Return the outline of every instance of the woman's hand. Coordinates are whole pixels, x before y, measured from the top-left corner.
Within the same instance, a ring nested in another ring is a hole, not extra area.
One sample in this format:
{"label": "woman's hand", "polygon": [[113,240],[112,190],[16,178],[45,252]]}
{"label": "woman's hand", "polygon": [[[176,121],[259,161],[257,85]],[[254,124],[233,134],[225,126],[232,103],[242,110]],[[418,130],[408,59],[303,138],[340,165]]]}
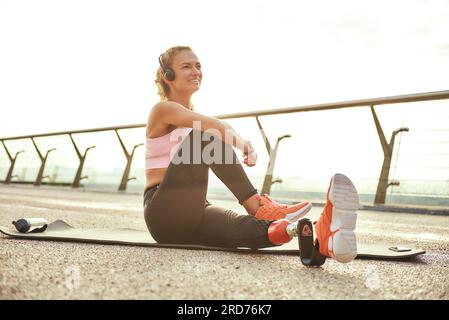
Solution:
{"label": "woman's hand", "polygon": [[249,167],[252,167],[256,165],[257,159],[257,154],[255,150],[252,146],[251,143],[248,142],[248,151],[244,153],[243,154],[243,163]]}
{"label": "woman's hand", "polygon": [[255,150],[251,150],[253,151],[245,155],[244,153],[244,156],[243,163],[247,165],[248,167],[252,167],[256,165],[257,159],[257,155]]}

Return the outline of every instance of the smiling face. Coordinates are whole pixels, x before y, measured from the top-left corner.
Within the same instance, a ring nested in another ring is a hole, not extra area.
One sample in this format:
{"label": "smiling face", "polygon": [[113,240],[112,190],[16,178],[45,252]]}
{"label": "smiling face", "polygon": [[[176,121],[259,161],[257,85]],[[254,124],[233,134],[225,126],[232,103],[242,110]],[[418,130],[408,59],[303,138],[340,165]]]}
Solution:
{"label": "smiling face", "polygon": [[188,93],[192,94],[200,88],[202,77],[201,65],[196,55],[192,51],[188,50],[184,50],[177,53],[174,58],[171,67],[175,74],[175,80],[167,82],[171,88],[171,92],[179,91],[184,93]]}

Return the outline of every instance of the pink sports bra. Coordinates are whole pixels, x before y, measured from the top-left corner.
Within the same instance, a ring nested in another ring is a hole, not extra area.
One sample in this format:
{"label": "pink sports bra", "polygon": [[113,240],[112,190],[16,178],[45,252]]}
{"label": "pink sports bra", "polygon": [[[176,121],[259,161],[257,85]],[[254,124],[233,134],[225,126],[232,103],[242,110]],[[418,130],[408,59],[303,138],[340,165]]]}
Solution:
{"label": "pink sports bra", "polygon": [[159,137],[146,139],[145,164],[145,169],[163,168],[167,168],[183,140],[187,137],[193,128],[179,127],[167,134]]}

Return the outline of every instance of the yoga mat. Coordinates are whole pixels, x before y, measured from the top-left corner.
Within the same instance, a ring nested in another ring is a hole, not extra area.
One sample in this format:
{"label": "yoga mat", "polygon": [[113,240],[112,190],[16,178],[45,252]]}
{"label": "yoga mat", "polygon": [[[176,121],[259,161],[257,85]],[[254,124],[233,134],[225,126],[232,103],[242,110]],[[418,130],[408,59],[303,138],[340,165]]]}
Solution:
{"label": "yoga mat", "polygon": [[[148,231],[125,228],[113,229],[88,229],[74,228],[67,223],[61,220],[57,220],[47,225],[49,226],[42,232],[32,233],[23,233],[16,231],[12,225],[9,229],[0,225],[0,232],[9,237],[18,239],[41,240],[79,242],[102,244],[144,246],[151,247],[189,249],[196,250],[208,250],[249,253],[266,254],[295,255],[299,257],[298,248],[298,243],[295,239],[288,243],[281,246],[261,249],[212,247],[197,245],[175,244],[160,244],[155,242]],[[424,250],[415,248],[384,244],[371,244],[357,243],[358,251],[357,258],[362,259],[389,260],[408,259],[425,253]]]}

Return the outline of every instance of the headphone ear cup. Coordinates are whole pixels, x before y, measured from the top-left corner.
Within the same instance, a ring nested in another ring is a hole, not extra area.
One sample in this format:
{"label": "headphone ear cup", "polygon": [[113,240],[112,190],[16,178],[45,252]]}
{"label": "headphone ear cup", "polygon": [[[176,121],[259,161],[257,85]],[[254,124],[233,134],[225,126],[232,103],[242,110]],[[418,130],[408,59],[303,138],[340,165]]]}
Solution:
{"label": "headphone ear cup", "polygon": [[166,68],[168,69],[165,69],[165,78],[169,81],[173,81],[175,79],[175,75],[174,71],[170,68]]}

